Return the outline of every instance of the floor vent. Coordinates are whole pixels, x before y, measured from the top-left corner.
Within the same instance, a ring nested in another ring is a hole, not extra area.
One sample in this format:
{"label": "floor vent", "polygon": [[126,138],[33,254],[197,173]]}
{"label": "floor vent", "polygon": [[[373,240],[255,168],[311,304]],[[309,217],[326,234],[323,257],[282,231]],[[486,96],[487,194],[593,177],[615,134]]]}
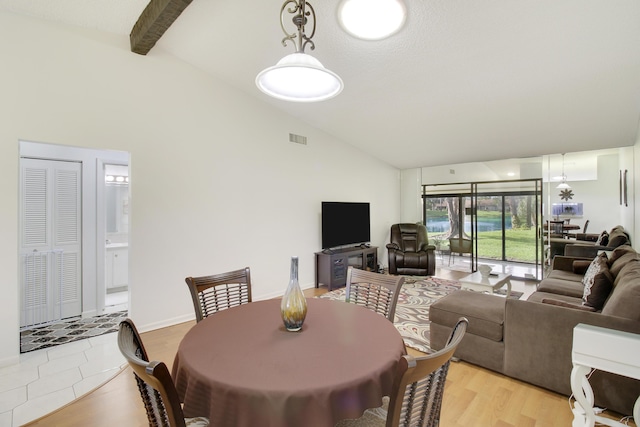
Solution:
{"label": "floor vent", "polygon": [[290,133],[289,136],[289,137],[290,142],[299,143],[297,144],[307,145],[307,137]]}

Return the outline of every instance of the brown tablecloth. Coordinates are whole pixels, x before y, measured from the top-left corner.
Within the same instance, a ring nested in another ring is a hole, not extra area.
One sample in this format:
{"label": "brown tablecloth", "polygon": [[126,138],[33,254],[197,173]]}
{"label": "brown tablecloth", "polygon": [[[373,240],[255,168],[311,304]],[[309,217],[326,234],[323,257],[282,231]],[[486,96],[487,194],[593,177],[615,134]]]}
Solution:
{"label": "brown tablecloth", "polygon": [[373,311],[353,304],[325,299],[308,299],[308,313],[301,332],[287,332],[280,317],[279,298],[247,304],[217,313],[196,324],[183,338],[175,358],[172,374],[187,417],[208,416],[213,426],[255,427],[283,426],[298,427],[333,426],[340,419],[360,417],[365,409],[380,406],[382,396],[390,394],[398,360],[405,351],[402,338],[391,322]]}

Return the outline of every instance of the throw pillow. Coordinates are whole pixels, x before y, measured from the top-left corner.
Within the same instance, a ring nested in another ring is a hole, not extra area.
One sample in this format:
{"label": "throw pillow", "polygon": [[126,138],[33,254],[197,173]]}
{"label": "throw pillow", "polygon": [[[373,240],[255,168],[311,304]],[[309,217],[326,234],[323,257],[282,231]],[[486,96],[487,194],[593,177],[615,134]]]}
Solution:
{"label": "throw pillow", "polygon": [[629,239],[626,234],[622,234],[617,236],[612,236],[610,233],[607,245],[609,247],[614,247],[612,248],[618,247],[624,245],[629,245]]}
{"label": "throw pillow", "polygon": [[541,303],[546,304],[553,305],[562,307],[575,309],[584,311],[588,311],[595,312],[596,310],[595,308],[584,305],[576,304],[560,300],[547,298],[543,298]]}
{"label": "throw pillow", "polygon": [[605,254],[601,254],[594,258],[583,278],[584,291],[583,296],[583,305],[594,308],[596,310],[601,310],[613,287],[613,279],[609,270],[607,262],[607,258]]}
{"label": "throw pillow", "polygon": [[599,246],[607,246],[608,244],[609,239],[609,235],[607,231],[605,229],[598,238],[595,244]]}

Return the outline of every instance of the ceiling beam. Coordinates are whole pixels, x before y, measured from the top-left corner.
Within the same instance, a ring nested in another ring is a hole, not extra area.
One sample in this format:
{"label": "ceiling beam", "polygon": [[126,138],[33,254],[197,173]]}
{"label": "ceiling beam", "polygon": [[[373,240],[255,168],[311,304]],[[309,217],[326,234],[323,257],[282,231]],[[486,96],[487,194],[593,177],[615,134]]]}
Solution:
{"label": "ceiling beam", "polygon": [[149,4],[145,8],[135,24],[130,34],[131,51],[142,55],[146,55],[172,24],[186,8],[190,4],[192,0],[150,0]]}

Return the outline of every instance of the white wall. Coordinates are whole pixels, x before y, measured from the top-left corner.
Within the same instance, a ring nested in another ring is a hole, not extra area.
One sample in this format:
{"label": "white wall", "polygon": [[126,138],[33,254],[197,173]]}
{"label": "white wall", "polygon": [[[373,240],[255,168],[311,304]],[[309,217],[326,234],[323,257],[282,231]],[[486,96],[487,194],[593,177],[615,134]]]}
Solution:
{"label": "white wall", "polygon": [[498,178],[493,170],[490,169],[485,162],[468,163],[425,167],[421,169],[422,179],[422,184],[429,185],[442,184],[465,183],[498,180]]}
{"label": "white wall", "polygon": [[[255,300],[281,295],[288,281],[290,255],[300,256],[300,283],[311,287],[314,279],[314,252],[320,250],[320,209],[322,200],[371,202],[372,244],[380,246],[379,255],[383,259],[390,226],[400,218],[399,171],[273,108],[258,99],[238,91],[156,49],[145,57],[130,53],[127,38],[71,28],[0,12],[0,49],[3,65],[0,69],[0,170],[4,171],[0,186],[3,202],[0,206],[0,284],[4,293],[0,303],[0,366],[17,360],[18,349],[18,217],[18,140],[28,140],[91,148],[121,150],[131,152],[130,315],[143,331],[194,317],[184,278],[251,266]],[[306,146],[288,142],[289,132],[305,135],[309,139]]]}
{"label": "white wall", "polygon": [[[610,155],[598,156],[597,169],[597,180],[589,180],[579,181],[567,179],[574,196],[569,202],[583,203],[583,218],[572,218],[570,222],[583,226],[585,220],[589,219],[588,233],[599,233],[605,230],[609,231],[619,223],[627,228],[632,224],[625,224],[621,219],[622,208],[619,204],[619,155]],[[551,203],[562,203],[563,201],[560,197],[560,190],[556,188],[557,182],[551,183]]]}
{"label": "white wall", "polygon": [[422,189],[422,183],[421,170],[420,168],[401,170],[401,223],[414,223],[422,221],[422,205],[421,201]]}

